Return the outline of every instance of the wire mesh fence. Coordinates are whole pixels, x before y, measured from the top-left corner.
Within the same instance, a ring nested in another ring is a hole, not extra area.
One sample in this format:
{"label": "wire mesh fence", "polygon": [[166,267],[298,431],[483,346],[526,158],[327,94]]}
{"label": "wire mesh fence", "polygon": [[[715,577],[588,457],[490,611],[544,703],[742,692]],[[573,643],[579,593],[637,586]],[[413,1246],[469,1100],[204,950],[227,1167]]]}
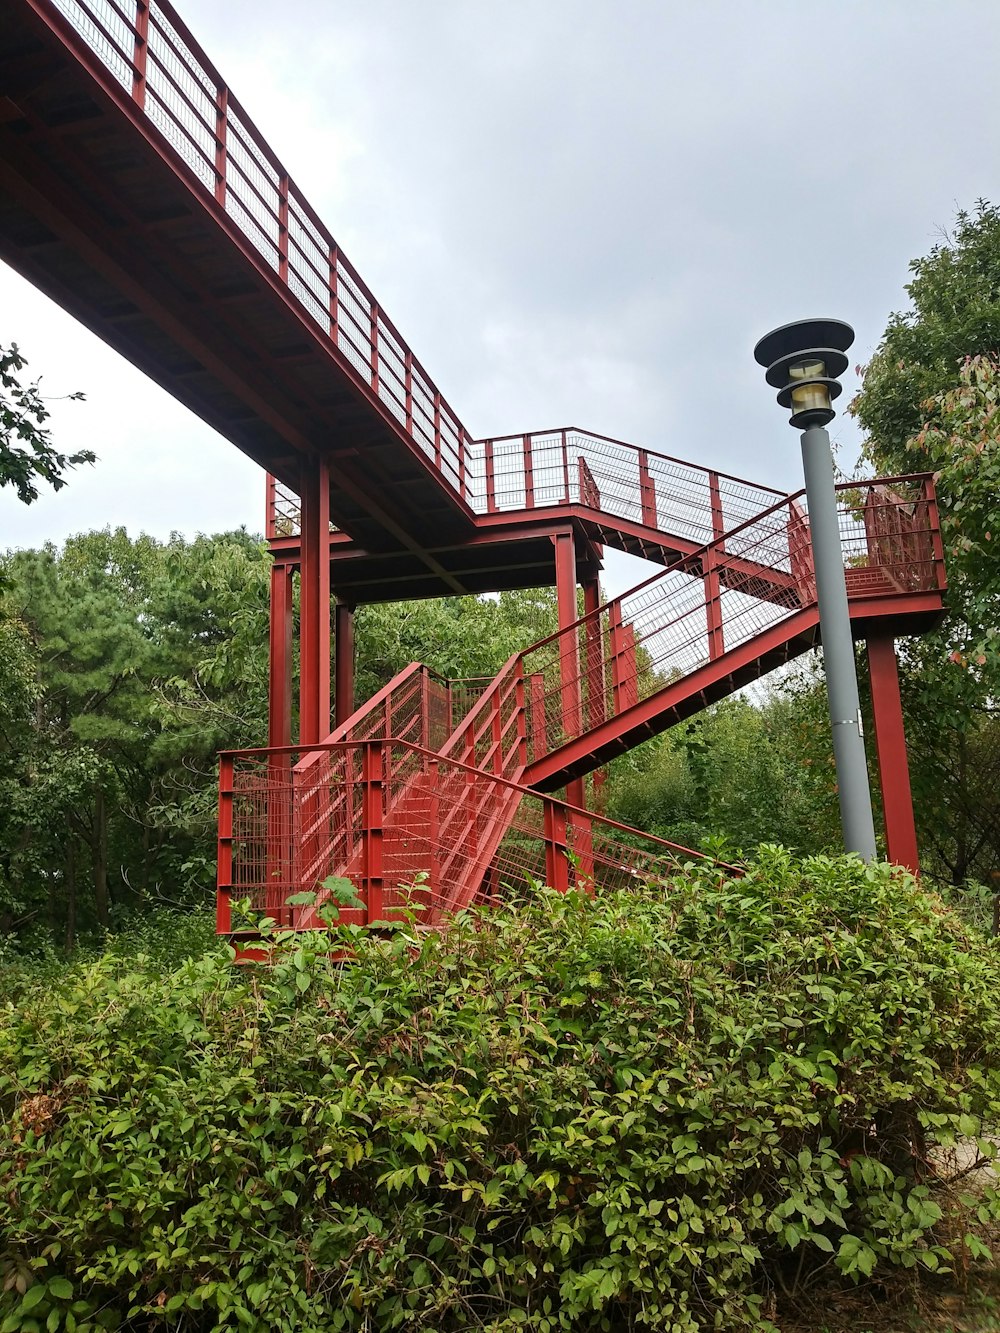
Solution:
{"label": "wire mesh fence", "polygon": [[[412,914],[419,923],[436,927],[450,915],[471,905],[503,902],[545,884],[560,890],[592,891],[672,878],[690,863],[711,858],[519,786],[500,777],[394,738],[329,743],[302,752],[292,748],[224,754],[220,790],[220,928],[230,930],[232,899],[248,900],[252,911],[291,928],[306,929],[321,925],[324,902],[342,900],[347,880],[354,904],[339,909],[339,920],[370,924]],[[288,902],[302,893],[315,893],[314,902]]]}

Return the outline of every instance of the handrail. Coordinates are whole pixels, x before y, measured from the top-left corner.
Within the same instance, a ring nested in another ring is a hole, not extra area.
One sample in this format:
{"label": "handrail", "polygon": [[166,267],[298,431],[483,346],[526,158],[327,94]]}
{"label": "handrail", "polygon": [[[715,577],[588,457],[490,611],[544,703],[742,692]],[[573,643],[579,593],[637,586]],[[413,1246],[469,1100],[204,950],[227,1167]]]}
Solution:
{"label": "handrail", "polygon": [[[509,883],[530,884],[540,877],[557,890],[575,886],[589,892],[602,885],[633,885],[643,877],[662,873],[663,860],[706,863],[735,878],[744,873],[740,867],[559,800],[411,742],[382,738],[317,745],[226,751],[220,755],[217,927],[223,935],[231,930],[233,896],[250,896],[252,906],[300,930],[321,924],[314,907],[288,904],[288,895],[316,887],[329,875],[345,876],[355,882],[363,907],[342,910],[341,919],[374,924],[398,910],[423,902],[433,923],[470,903],[484,891],[489,898]],[[298,751],[323,778],[301,789],[289,760]]]}
{"label": "handrail", "polygon": [[463,498],[469,436],[465,427],[224,80],[169,0],[26,0],[123,106],[129,106],[211,211],[242,248],[248,246],[266,280],[277,283],[312,332],[325,341],[343,373],[359,385],[378,412],[430,462],[455,496]]}
{"label": "handrail", "polygon": [[[684,675],[767,630],[816,599],[807,518],[801,490],[629,589],[509,658],[494,683],[467,716],[462,735],[486,733],[490,711],[519,682],[540,681],[534,707],[525,707],[528,766],[564,743],[628,709],[678,675]],[[868,596],[881,578],[888,594],[943,588],[933,477],[929,473],[838,484],[838,493],[869,492],[862,506],[841,505],[841,533],[851,600]],[[921,513],[907,515],[909,503],[891,488],[912,487]],[[457,749],[454,736],[444,752]]]}

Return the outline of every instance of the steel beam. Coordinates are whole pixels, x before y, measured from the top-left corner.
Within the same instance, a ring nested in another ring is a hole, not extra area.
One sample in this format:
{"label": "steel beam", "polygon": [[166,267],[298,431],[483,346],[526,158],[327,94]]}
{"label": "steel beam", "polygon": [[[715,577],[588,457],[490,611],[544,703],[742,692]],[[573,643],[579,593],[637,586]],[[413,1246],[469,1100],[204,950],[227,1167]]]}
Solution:
{"label": "steel beam", "polygon": [[891,633],[870,634],[866,641],[883,812],[887,859],[919,873],[919,853],[916,834],[895,645]]}
{"label": "steel beam", "polygon": [[338,727],[350,717],[354,710],[354,666],[355,650],[354,627],[354,607],[338,600],[335,606],[335,627],[334,642],[335,664],[335,687],[334,691],[335,723]]}
{"label": "steel beam", "polygon": [[329,468],[326,460],[315,459],[304,462],[300,487],[302,532],[301,539],[300,605],[300,686],[299,739],[300,745],[311,745],[325,740],[330,731],[330,569],[328,542],[330,482]]}

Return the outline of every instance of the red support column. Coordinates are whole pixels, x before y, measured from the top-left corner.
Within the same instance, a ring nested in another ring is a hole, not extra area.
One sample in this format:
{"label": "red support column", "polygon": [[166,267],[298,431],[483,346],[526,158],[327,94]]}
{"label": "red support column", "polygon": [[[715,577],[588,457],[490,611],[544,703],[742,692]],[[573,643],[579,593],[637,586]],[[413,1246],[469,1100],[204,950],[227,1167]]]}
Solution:
{"label": "red support column", "polygon": [[[292,742],[292,703],[293,571],[290,565],[276,563],[272,566],[270,584],[269,687],[268,746],[289,746]],[[266,860],[267,891],[265,909],[280,925],[291,924],[291,914],[284,901],[291,889],[288,884],[293,858],[289,841],[291,829],[291,754],[286,753],[269,755],[267,804],[268,836]]]}
{"label": "red support column", "polygon": [[565,893],[570,886],[569,881],[569,865],[567,857],[567,824],[565,807],[545,798],[543,808],[543,833],[545,845],[545,873],[548,887]]}
{"label": "red support column", "polygon": [[[563,741],[579,736],[581,729],[581,678],[578,634],[574,631],[562,635],[559,642],[561,697],[561,728]],[[554,534],[558,625],[560,631],[564,631],[578,620],[575,550],[573,532],[568,530]],[[574,779],[567,786],[567,801],[581,806],[585,806],[585,787],[582,779]]]}
{"label": "red support column", "polygon": [[889,633],[867,637],[867,651],[883,808],[887,859],[919,873],[919,858],[915,827],[894,640]]}
{"label": "red support column", "polygon": [[330,730],[330,594],[329,517],[330,482],[328,465],[324,461],[312,460],[303,465],[301,487],[300,658],[300,678],[299,743],[305,747],[325,740]]}
{"label": "red support column", "polygon": [[270,587],[269,694],[268,746],[289,746],[292,742],[292,645],[293,613],[292,566],[276,563],[271,568]]}
{"label": "red support column", "polygon": [[335,607],[335,723],[338,728],[354,712],[354,607],[338,601]]}

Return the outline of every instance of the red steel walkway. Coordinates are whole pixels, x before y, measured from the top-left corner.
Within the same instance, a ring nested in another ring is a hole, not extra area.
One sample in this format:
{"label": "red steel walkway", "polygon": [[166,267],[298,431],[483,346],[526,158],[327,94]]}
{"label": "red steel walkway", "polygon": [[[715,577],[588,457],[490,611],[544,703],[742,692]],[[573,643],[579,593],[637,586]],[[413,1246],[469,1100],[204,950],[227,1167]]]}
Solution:
{"label": "red steel walkway", "polygon": [[[818,627],[803,499],[576,427],[475,440],[439,390],[167,0],[0,0],[0,255],[268,471],[267,537],[273,554],[269,750],[222,756],[219,923],[227,929],[230,896],[247,891],[259,908],[284,912],[284,898],[335,873],[358,883],[367,920],[422,894],[431,918],[517,882],[600,883],[650,869],[649,856],[695,855],[657,844],[625,830],[584,811],[582,774],[816,643]],[[893,638],[923,629],[941,614],[944,574],[931,481],[911,477],[843,491],[845,557],[855,633],[868,642],[889,855],[917,865]],[[356,713],[353,695],[353,608],[364,602],[546,585],[556,584],[560,633],[513,657],[494,682],[446,686],[416,666]],[[624,596],[601,607],[598,580],[603,545],[613,545],[665,567]],[[292,704],[293,577],[299,578],[298,709]],[[566,785],[569,803],[544,794]]]}

